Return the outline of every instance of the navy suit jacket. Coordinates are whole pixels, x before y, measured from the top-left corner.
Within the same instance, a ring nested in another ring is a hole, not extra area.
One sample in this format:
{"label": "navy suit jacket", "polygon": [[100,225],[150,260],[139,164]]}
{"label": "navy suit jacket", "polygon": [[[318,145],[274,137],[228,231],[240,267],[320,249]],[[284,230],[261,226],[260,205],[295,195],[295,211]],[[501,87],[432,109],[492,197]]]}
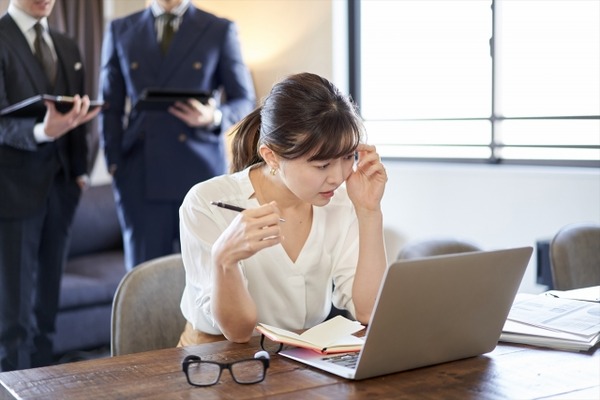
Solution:
{"label": "navy suit jacket", "polygon": [[[222,133],[255,108],[255,93],[250,73],[243,62],[235,23],[205,12],[190,5],[184,15],[166,56],[162,55],[156,36],[154,16],[149,8],[111,22],[105,34],[102,55],[101,90],[103,99],[109,105],[99,116],[107,165],[117,165],[117,176],[124,167],[129,177],[144,177],[145,198],[164,200],[181,200],[190,188],[196,183],[226,172],[226,158]],[[224,116],[220,129],[213,131],[189,127],[178,119],[165,111],[140,112],[134,111],[127,113],[128,105],[133,109],[143,91],[148,88],[164,88],[213,92],[223,89],[225,101],[218,106]],[[130,154],[140,148],[144,148],[143,163],[127,166]]]}
{"label": "navy suit jacket", "polygon": [[[33,131],[34,124],[42,119],[42,115],[37,118],[16,118],[0,117],[0,218],[16,218],[26,216],[39,209],[47,198],[48,191],[57,169],[56,160],[51,152],[58,150],[65,164],[68,176],[74,178],[87,173],[87,142],[85,126],[79,126],[51,144],[37,144],[34,138]],[[42,68],[34,56],[26,39],[12,18],[6,13],[0,19],[0,109],[39,94],[47,93],[47,82]],[[50,30],[51,35],[67,90],[60,95],[84,94],[84,72],[80,52],[75,42],[62,33]]]}

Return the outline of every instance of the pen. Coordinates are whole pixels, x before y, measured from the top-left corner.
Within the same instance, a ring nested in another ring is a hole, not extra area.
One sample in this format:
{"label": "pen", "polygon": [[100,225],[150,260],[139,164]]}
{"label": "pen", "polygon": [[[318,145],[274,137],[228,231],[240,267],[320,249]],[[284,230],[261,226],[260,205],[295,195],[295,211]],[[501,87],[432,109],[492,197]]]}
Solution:
{"label": "pen", "polygon": [[[234,211],[241,212],[245,210],[246,209],[238,206],[232,205],[226,203],[220,202],[211,201],[211,204],[221,208],[228,209]],[[282,222],[285,222],[285,219],[281,218],[278,219]]]}

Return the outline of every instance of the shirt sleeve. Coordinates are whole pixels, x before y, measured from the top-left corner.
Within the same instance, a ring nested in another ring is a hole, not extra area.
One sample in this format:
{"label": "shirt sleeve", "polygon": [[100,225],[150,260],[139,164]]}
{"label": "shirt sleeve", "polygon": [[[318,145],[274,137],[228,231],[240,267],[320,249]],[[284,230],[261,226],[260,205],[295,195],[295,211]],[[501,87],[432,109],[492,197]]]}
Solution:
{"label": "shirt sleeve", "polygon": [[337,256],[333,261],[333,270],[332,274],[334,289],[332,299],[333,305],[338,308],[347,310],[355,318],[355,308],[352,299],[352,289],[357,266],[359,245],[358,222],[353,208],[349,207],[343,211],[348,215],[344,215],[349,225],[343,225],[347,228],[339,232],[341,245],[337,252]]}
{"label": "shirt sleeve", "polygon": [[217,212],[213,213],[210,204],[204,199],[211,198],[205,194],[202,196],[197,184],[187,195],[180,209],[180,226],[181,250],[186,272],[186,284],[182,298],[181,307],[183,315],[192,325],[196,329],[209,334],[221,334],[221,330],[213,317],[211,309],[212,281],[212,263],[211,250],[213,244],[226,227],[226,222]]}

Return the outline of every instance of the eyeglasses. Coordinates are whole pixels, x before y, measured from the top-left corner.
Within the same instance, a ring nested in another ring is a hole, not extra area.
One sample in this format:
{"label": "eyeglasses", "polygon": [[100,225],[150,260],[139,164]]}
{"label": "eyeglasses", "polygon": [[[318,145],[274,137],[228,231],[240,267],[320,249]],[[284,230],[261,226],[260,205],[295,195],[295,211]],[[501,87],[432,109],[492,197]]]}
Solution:
{"label": "eyeglasses", "polygon": [[284,344],[280,342],[275,342],[268,338],[263,334],[261,334],[260,345],[262,349],[268,353],[274,353],[276,354],[283,350],[284,346]]}
{"label": "eyeglasses", "polygon": [[258,351],[252,359],[246,359],[229,363],[221,363],[213,361],[202,360],[199,356],[192,355],[186,356],[182,363],[182,368],[190,385],[204,387],[216,384],[220,379],[222,371],[225,369],[229,370],[234,381],[239,384],[253,384],[258,383],[264,380],[266,376],[266,371],[269,366],[269,354],[264,351]]}

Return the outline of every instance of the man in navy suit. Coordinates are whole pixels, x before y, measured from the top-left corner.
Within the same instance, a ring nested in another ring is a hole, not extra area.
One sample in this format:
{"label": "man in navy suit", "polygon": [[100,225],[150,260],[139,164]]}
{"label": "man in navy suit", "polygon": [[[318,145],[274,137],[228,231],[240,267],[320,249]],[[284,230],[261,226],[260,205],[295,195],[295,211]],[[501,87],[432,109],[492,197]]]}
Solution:
{"label": "man in navy suit", "polygon": [[[80,53],[75,42],[66,36],[48,28],[47,17],[52,10],[55,0],[11,0],[7,13],[0,18],[0,110],[38,94],[72,95],[74,99],[72,110],[62,114],[50,102],[37,113],[22,117],[0,115],[0,372],[45,365],[52,362],[52,334],[55,330],[55,320],[58,307],[60,283],[65,260],[70,227],[87,173],[87,139],[83,124],[95,117],[100,110],[89,111],[89,97],[80,97],[84,89],[84,77]],[[43,53],[48,64],[37,60]]]}
{"label": "man in navy suit", "polygon": [[[125,248],[126,266],[130,269],[144,261],[178,251],[179,229],[178,210],[187,191],[196,183],[227,172],[224,133],[255,107],[255,94],[250,74],[243,61],[235,24],[194,7],[189,0],[154,0],[147,9],[111,22],[105,34],[102,53],[101,86],[102,99],[108,104],[99,118],[107,166],[113,178],[113,186],[121,224]],[[136,106],[143,91],[152,88],[201,91],[216,94],[206,104],[196,99],[176,102],[165,110],[154,111],[138,110]]]}

